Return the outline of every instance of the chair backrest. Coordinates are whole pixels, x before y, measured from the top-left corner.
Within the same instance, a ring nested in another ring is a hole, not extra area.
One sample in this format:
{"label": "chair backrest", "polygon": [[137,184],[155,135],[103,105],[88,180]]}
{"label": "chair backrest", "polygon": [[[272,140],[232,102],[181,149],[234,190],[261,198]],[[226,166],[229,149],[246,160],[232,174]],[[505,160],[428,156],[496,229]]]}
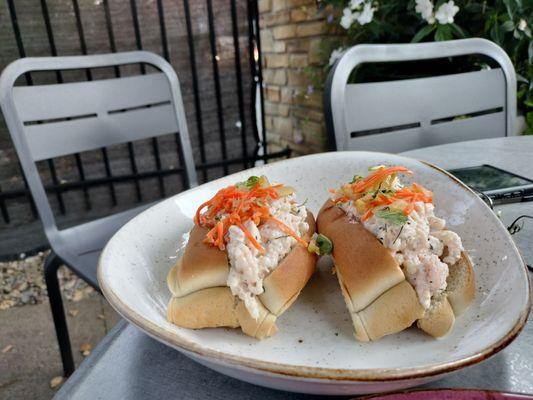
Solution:
{"label": "chair backrest", "polygon": [[[336,63],[329,74],[324,99],[329,146],[333,150],[368,150],[396,152],[438,144],[515,134],[514,125],[516,114],[516,77],[512,63],[504,51],[494,43],[484,39],[468,39],[430,43],[381,45],[359,45],[349,48]],[[349,76],[357,65],[364,63],[396,62],[433,59],[466,55],[481,54],[494,59],[501,67],[494,69],[432,77],[371,83],[348,84]]]}
{"label": "chair backrest", "polygon": [[[49,159],[122,143],[178,132],[188,185],[197,186],[197,180],[178,78],[171,65],[162,58],[150,52],[136,51],[99,55],[58,57],[28,58],[19,59],[7,66],[0,77],[0,104],[25,176],[47,236],[53,248],[63,246],[62,237],[57,225],[36,165],[37,161]],[[16,80],[23,74],[34,71],[49,71],[98,68],[142,63],[153,66],[160,72],[128,77],[81,82],[26,86],[15,86]]]}

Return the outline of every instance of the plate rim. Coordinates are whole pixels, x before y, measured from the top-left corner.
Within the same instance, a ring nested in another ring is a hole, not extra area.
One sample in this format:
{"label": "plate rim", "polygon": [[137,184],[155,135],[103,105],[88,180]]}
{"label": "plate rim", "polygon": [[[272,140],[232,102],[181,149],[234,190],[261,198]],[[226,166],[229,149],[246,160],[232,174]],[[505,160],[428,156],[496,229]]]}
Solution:
{"label": "plate rim", "polygon": [[[181,338],[163,329],[129,307],[112,291],[103,278],[103,260],[115,233],[105,246],[100,255],[97,266],[97,278],[103,294],[110,303],[123,317],[137,326],[153,337],[176,349],[182,349],[221,364],[228,364],[261,372],[275,374],[290,378],[351,382],[377,382],[407,380],[426,378],[451,372],[483,361],[505,348],[514,340],[524,327],[530,312],[532,302],[531,295],[532,290],[526,263],[502,222],[498,220],[508,237],[513,248],[519,256],[522,268],[527,278],[527,298],[526,305],[511,329],[498,341],[471,355],[454,361],[426,366],[409,368],[342,369],[293,365],[259,360],[243,356],[232,355],[219,351],[205,348],[192,341]],[[429,162],[410,157],[395,154],[394,156],[416,161],[429,167],[444,175],[463,189],[477,197],[472,190],[457,178],[441,168]],[[311,158],[340,153],[354,155],[368,153],[372,154],[387,155],[387,153],[362,151],[344,151],[340,152],[328,152],[308,155],[276,162],[275,164],[284,163],[290,163],[297,159]],[[175,198],[204,185],[204,184],[177,194],[167,199]],[[208,184],[228,178],[232,174],[207,183]],[[123,226],[129,225],[139,216],[135,216]],[[252,171],[265,166],[260,166],[245,170]],[[491,211],[485,203],[481,201],[482,205]],[[140,215],[152,208],[143,211]],[[152,207],[157,207],[159,203]],[[244,172],[240,171],[235,174]]]}

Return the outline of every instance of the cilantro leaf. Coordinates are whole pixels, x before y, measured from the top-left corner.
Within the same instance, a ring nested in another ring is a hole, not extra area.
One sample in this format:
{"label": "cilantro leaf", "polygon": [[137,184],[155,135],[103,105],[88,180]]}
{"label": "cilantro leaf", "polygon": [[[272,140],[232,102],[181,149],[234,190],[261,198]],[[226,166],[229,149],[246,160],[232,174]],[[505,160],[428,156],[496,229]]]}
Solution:
{"label": "cilantro leaf", "polygon": [[241,183],[241,184],[251,190],[260,179],[258,176],[250,176],[247,180]]}
{"label": "cilantro leaf", "polygon": [[375,215],[378,217],[384,219],[392,224],[401,225],[405,224],[407,222],[408,218],[407,216],[403,214],[403,212],[399,210],[386,209],[376,210]]}

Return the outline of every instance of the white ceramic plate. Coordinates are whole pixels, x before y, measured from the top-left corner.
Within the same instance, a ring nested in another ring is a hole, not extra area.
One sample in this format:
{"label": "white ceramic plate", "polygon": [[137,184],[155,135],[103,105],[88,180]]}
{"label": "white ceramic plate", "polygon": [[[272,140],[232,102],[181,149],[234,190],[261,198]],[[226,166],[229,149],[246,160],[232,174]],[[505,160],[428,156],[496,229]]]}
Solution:
{"label": "white ceramic plate", "polygon": [[[201,363],[220,372],[239,379],[273,388],[317,394],[358,394],[388,391],[414,386],[483,360],[509,344],[519,332],[526,321],[530,302],[528,278],[525,265],[506,229],[486,205],[473,193],[441,170],[412,159],[388,154],[364,152],[338,152],[313,155],[271,164],[232,175],[179,194],[154,206],[127,223],[109,242],[102,254],[98,271],[100,284],[106,297],[119,313],[153,337],[175,348]],[[278,319],[279,334],[260,342],[248,337],[238,329],[187,330],[166,322],[165,313],[170,294],[166,286],[166,274],[185,245],[194,213],[199,205],[221,188],[252,175],[266,174],[273,182],[282,182],[298,189],[298,199],[308,199],[308,206],[315,215],[328,195],[327,189],[337,187],[357,173],[365,173],[368,166],[378,164],[403,165],[414,171],[414,179],[433,190],[438,215],[446,219],[449,227],[459,234],[475,265],[477,293],[474,304],[457,319],[453,331],[443,339],[434,340],[413,328],[371,343],[355,342],[351,322],[335,277],[330,272],[331,260],[322,258],[317,272],[294,305]]]}

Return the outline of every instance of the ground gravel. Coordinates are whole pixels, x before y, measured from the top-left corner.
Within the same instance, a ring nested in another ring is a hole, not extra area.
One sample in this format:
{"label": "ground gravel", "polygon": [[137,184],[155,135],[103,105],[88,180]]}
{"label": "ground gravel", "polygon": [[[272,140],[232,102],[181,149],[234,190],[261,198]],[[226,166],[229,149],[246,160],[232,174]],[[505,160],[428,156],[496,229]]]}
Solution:
{"label": "ground gravel", "polygon": [[[30,304],[36,304],[41,303],[47,300],[47,292],[44,280],[43,268],[44,262],[49,251],[40,252],[36,255],[27,257],[22,253],[17,261],[0,262],[0,310],[4,310],[12,307]],[[59,269],[58,273],[63,295],[66,300],[76,302],[81,300],[96,293],[93,288],[88,285],[64,266]]]}

